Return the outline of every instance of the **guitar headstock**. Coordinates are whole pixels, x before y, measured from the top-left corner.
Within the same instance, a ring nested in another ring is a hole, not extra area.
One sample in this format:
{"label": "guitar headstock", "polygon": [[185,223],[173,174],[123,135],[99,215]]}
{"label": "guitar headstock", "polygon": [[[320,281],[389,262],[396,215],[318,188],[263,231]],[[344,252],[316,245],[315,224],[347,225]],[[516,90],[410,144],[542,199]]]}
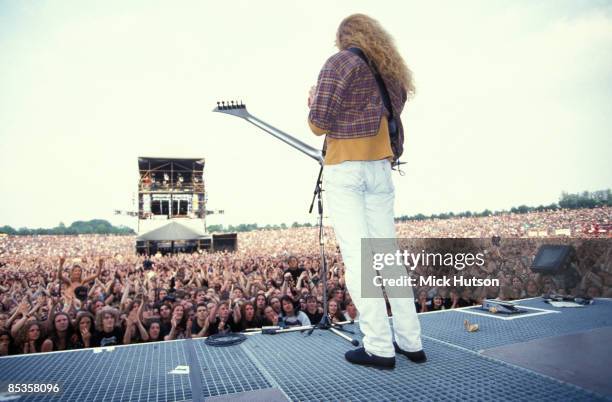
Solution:
{"label": "guitar headstock", "polygon": [[217,107],[213,109],[213,112],[217,112],[224,113],[244,118],[249,116],[249,113],[246,108],[246,105],[241,102],[235,101],[221,101],[217,103]]}

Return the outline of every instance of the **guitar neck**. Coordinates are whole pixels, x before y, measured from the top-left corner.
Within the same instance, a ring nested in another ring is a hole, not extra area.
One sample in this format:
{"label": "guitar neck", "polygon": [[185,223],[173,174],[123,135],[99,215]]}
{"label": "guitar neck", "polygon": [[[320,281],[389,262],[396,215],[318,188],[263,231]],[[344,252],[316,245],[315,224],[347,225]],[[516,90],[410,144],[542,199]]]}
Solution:
{"label": "guitar neck", "polygon": [[276,128],[252,115],[248,115],[250,116],[243,118],[252,124],[265,131],[282,141],[307,155],[314,159],[321,164],[323,163],[323,156],[321,151],[307,144],[283,131]]}
{"label": "guitar neck", "polygon": [[242,118],[261,129],[265,131],[289,145],[316,160],[319,164],[323,164],[323,156],[322,151],[315,148],[263,121],[250,114],[247,110],[244,104],[232,101],[233,102],[217,102],[217,107],[212,111],[231,115]]}

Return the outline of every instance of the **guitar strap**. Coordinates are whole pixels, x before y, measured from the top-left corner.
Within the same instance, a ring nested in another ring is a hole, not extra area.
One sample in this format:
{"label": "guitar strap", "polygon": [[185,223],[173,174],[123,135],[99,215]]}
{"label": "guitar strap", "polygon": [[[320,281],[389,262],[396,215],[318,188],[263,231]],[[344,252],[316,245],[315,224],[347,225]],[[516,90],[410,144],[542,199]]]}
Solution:
{"label": "guitar strap", "polygon": [[389,133],[392,138],[397,136],[397,125],[393,114],[393,110],[389,94],[387,90],[386,86],[382,77],[378,71],[374,63],[371,63],[367,57],[360,48],[352,47],[347,49],[350,52],[360,57],[371,69],[373,73],[379,89],[383,103],[389,113],[388,120]]}
{"label": "guitar strap", "polygon": [[[383,103],[389,113],[388,120],[388,127],[390,140],[393,144],[398,135],[398,125],[393,113],[393,109],[390,97],[383,79],[374,63],[370,61],[363,51],[360,48],[354,47],[346,49],[350,52],[361,58],[371,69],[376,81]],[[393,163],[397,168],[398,171],[403,177],[404,173],[400,168],[400,164],[399,158]]]}

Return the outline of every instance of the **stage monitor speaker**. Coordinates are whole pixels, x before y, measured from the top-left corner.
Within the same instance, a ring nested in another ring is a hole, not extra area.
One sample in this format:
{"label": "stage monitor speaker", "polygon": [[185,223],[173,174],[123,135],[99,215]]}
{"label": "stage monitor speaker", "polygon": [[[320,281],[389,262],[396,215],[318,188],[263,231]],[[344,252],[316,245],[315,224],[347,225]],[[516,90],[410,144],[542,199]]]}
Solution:
{"label": "stage monitor speaker", "polygon": [[575,253],[573,246],[561,245],[542,245],[539,249],[531,266],[531,270],[536,273],[546,274],[550,274],[554,275],[563,272],[567,268],[574,257]]}
{"label": "stage monitor speaker", "polygon": [[497,300],[484,300],[481,309],[488,311],[492,313],[511,314],[517,314],[524,313],[527,311],[519,308],[511,302],[505,302]]}

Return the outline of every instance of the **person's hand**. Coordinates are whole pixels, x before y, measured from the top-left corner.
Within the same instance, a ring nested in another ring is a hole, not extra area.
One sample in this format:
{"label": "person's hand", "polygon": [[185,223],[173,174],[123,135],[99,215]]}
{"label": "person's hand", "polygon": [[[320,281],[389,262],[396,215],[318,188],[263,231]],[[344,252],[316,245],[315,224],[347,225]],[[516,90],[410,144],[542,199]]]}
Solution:
{"label": "person's hand", "polygon": [[129,313],[127,318],[127,322],[133,324],[137,322],[138,320],[138,308],[134,307]]}
{"label": "person's hand", "polygon": [[25,314],[28,312],[29,308],[30,307],[28,302],[26,301],[28,300],[23,300],[18,306],[18,312]]}
{"label": "person's hand", "polygon": [[311,108],[314,98],[316,90],[316,86],[311,86],[309,92],[307,104],[308,108]]}
{"label": "person's hand", "polygon": [[90,341],[91,337],[91,333],[87,327],[80,329],[81,336],[84,342],[87,343]]}
{"label": "person's hand", "polygon": [[32,310],[35,312],[41,309],[45,303],[45,302],[43,298],[39,296],[33,306]]}
{"label": "person's hand", "polygon": [[26,354],[30,353],[31,350],[35,350],[34,347],[34,342],[32,341],[27,341],[29,342],[25,343],[23,350],[23,353]]}

